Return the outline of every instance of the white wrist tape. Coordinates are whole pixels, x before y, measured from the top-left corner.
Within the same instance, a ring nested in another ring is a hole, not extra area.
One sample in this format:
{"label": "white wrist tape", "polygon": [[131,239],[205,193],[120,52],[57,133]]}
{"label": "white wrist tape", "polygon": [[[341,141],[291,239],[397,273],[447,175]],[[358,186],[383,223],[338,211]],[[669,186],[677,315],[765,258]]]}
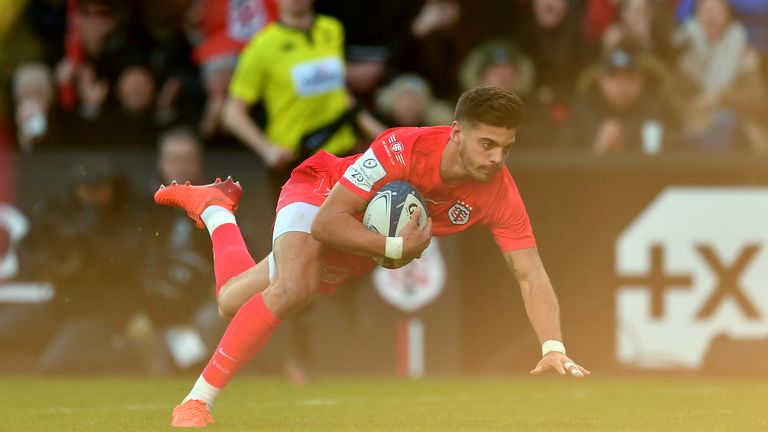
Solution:
{"label": "white wrist tape", "polygon": [[403,251],[403,237],[387,237],[386,240],[385,253],[385,257],[392,259],[401,259]]}
{"label": "white wrist tape", "polygon": [[566,355],[566,351],[564,345],[561,341],[555,340],[548,340],[543,343],[542,348],[542,356],[544,356],[550,352],[558,352]]}

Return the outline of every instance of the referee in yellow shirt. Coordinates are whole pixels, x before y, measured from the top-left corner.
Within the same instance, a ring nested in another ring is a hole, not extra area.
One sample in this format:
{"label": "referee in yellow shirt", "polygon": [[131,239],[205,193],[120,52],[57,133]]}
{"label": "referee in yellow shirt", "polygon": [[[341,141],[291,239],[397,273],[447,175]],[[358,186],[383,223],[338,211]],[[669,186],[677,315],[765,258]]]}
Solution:
{"label": "referee in yellow shirt", "polygon": [[[253,37],[241,55],[229,89],[230,97],[224,109],[223,120],[225,127],[262,158],[270,168],[271,190],[276,196],[293,167],[312,154],[321,149],[337,155],[343,155],[351,152],[356,143],[354,124],[372,139],[383,131],[384,127],[366,112],[357,108],[345,85],[344,42],[344,27],[334,18],[314,14],[313,0],[278,0],[280,9],[279,20],[269,25]],[[268,119],[263,131],[249,115],[251,106],[259,102],[263,104]]]}

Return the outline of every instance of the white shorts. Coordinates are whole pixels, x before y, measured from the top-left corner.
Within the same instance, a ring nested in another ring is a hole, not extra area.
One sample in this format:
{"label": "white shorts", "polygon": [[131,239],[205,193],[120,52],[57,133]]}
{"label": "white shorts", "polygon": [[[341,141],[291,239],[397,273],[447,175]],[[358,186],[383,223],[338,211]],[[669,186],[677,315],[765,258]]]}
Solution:
{"label": "white shorts", "polygon": [[[297,202],[286,205],[276,215],[272,237],[273,250],[276,239],[286,232],[301,232],[311,234],[311,226],[314,218],[319,210],[319,206],[314,205],[302,202]],[[273,253],[271,251],[268,257],[269,269],[269,278],[270,282],[274,282],[276,264]]]}

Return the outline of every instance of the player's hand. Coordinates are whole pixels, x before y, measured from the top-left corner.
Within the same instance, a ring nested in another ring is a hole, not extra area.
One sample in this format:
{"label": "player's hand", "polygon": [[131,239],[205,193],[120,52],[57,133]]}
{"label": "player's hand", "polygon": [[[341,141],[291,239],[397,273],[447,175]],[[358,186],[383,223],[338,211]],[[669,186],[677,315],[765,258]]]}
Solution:
{"label": "player's hand", "polygon": [[295,159],[295,154],[291,151],[273,144],[272,144],[265,147],[261,155],[267,165],[272,168],[282,168]]}
{"label": "player's hand", "polygon": [[590,371],[580,366],[574,362],[564,354],[557,352],[550,352],[542,357],[534,369],[530,371],[530,374],[535,376],[540,374],[549,369],[554,369],[559,375],[564,375],[568,374],[577,378],[582,378],[591,375]]}
{"label": "player's hand", "polygon": [[420,257],[422,253],[428,246],[431,240],[432,232],[432,219],[427,217],[427,221],[424,227],[420,229],[417,224],[420,218],[421,210],[416,208],[410,218],[409,222],[401,230],[399,234],[403,239],[403,250],[402,259],[412,259]]}

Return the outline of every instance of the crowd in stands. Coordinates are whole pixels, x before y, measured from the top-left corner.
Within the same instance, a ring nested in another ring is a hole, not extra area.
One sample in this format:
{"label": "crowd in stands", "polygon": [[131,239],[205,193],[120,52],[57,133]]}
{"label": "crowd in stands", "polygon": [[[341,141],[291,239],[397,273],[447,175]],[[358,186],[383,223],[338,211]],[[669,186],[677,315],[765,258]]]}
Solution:
{"label": "crowd in stands", "polygon": [[[453,103],[463,91],[482,84],[513,90],[526,102],[526,119],[518,134],[516,151],[602,155],[625,154],[765,153],[768,149],[768,2],[761,0],[85,0],[7,0],[0,3],[0,140],[7,136],[13,152],[31,155],[51,149],[158,151],[158,176],[148,188],[177,179],[206,182],[201,166],[208,151],[252,152],[264,161],[274,194],[295,165],[318,148],[344,155],[358,151],[386,127],[451,124]],[[182,321],[203,332],[215,329],[200,340],[215,340],[216,312],[207,281],[211,279],[207,239],[180,214],[165,208],[131,216],[130,193],[123,188],[109,163],[96,159],[72,171],[70,197],[42,202],[29,216],[33,227],[24,245],[25,270],[53,282],[66,300],[34,312],[47,341],[40,349],[39,367],[44,371],[90,369],[128,359],[122,337],[133,304],[144,304],[155,325],[169,330],[148,345],[168,343],[167,359],[153,362],[152,371],[163,372],[185,364],[184,353],[174,352],[174,340],[190,341],[176,326]],[[161,225],[150,246],[130,229],[141,216]],[[305,51],[316,69],[303,85],[294,87]],[[107,344],[109,361],[81,355],[92,344]],[[17,319],[20,312],[0,305],[0,323]],[[19,342],[0,331],[0,346]],[[9,172],[3,157],[0,150],[0,169]],[[327,98],[318,103],[312,96],[323,93]]]}
{"label": "crowd in stands", "polygon": [[[315,13],[334,17],[343,25],[342,45],[347,88],[358,104],[386,126],[440,124],[451,120],[446,110],[464,89],[484,83],[516,90],[526,100],[529,111],[519,145],[526,150],[582,151],[598,154],[642,151],[641,136],[660,135],[663,151],[721,152],[732,151],[763,152],[766,146],[765,117],[766,54],[768,50],[768,5],[758,0],[519,0],[504,2],[489,0],[358,1],[316,0]],[[228,89],[242,49],[267,25],[282,22],[278,0],[176,0],[121,2],[113,0],[13,0],[5,7],[14,18],[3,23],[1,62],[7,85],[3,113],[13,121],[18,146],[27,151],[43,147],[153,148],[159,132],[180,124],[193,126],[202,137],[206,149],[228,148],[246,151],[250,147],[236,128],[227,127],[226,105]],[[370,134],[363,124],[357,138],[364,145]],[[253,106],[244,107],[257,119]],[[260,122],[280,121],[261,117]],[[264,85],[277,81],[273,75]]]}

